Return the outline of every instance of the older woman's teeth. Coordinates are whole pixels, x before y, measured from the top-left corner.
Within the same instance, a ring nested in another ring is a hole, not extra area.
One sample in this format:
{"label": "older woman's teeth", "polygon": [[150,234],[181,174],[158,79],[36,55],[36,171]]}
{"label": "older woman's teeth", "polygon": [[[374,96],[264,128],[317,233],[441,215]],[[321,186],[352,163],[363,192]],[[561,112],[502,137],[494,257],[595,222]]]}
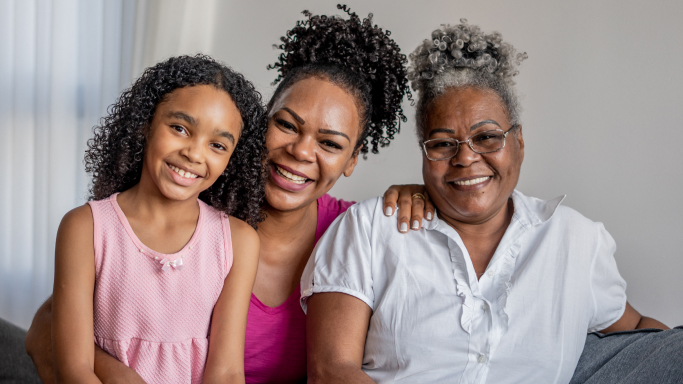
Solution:
{"label": "older woman's teeth", "polygon": [[464,186],[475,185],[483,182],[489,179],[489,177],[482,177],[473,179],[461,181],[455,181],[455,184],[458,185]]}
{"label": "older woman's teeth", "polygon": [[188,178],[196,178],[199,176],[198,175],[188,172],[185,171],[181,169],[170,164],[169,163],[169,167],[175,172],[178,173],[181,177]]}
{"label": "older woman's teeth", "polygon": [[275,168],[278,174],[282,176],[292,182],[296,184],[303,184],[305,183],[307,179],[303,177],[296,175],[293,174],[276,165],[275,164]]}

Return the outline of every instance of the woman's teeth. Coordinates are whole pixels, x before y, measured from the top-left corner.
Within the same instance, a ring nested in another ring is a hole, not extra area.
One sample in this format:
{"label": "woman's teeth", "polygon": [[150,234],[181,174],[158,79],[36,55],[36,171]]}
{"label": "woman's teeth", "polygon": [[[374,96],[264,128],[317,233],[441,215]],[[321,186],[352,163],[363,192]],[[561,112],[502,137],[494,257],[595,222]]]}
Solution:
{"label": "woman's teeth", "polygon": [[170,164],[169,163],[169,166],[174,172],[178,173],[181,177],[194,179],[195,178],[199,177],[198,175],[185,171],[181,169]]}
{"label": "woman's teeth", "polygon": [[282,176],[292,182],[296,184],[303,184],[308,180],[304,177],[300,177],[302,176],[295,175],[287,171],[276,165],[275,164],[275,168],[278,174]]}
{"label": "woman's teeth", "polygon": [[457,185],[465,186],[474,185],[481,183],[489,179],[489,177],[482,177],[473,179],[461,181],[455,181],[454,183]]}

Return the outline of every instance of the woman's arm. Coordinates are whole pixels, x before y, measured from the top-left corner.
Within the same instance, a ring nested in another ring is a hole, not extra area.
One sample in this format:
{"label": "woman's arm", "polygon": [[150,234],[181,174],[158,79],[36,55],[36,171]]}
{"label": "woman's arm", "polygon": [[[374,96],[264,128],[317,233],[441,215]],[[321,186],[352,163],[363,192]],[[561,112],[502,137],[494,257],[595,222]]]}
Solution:
{"label": "woman's arm", "polygon": [[307,300],[307,308],[306,331],[308,384],[323,383],[329,384],[338,383],[374,383],[370,377],[361,370],[365,343],[371,312],[371,308],[361,300],[343,293],[332,292],[314,294]]}
{"label": "woman's arm", "polygon": [[[40,379],[46,384],[51,384],[55,383],[55,378],[52,355],[52,340],[51,336],[52,318],[52,295],[45,302],[38,310],[27,333],[26,342],[26,348],[28,353],[37,369]],[[136,384],[144,384],[142,378],[132,369],[128,367],[107,353],[97,346],[95,347],[94,370],[99,379],[105,384],[131,383]]]}
{"label": "woman's arm", "polygon": [[670,329],[669,327],[655,319],[643,316],[637,311],[627,302],[624,313],[620,319],[609,327],[599,332],[604,333],[604,334],[619,331],[623,331],[636,329],[651,328],[661,329],[665,330]]}
{"label": "woman's arm", "polygon": [[244,350],[247,316],[248,309],[258,264],[260,244],[258,234],[243,221],[230,217],[230,223],[233,253],[233,264],[225,281],[224,287],[214,308],[212,319],[207,362],[204,377],[204,383],[244,383]]}
{"label": "woman's arm", "polygon": [[44,384],[53,384],[55,380],[52,353],[52,339],[51,335],[52,317],[52,295],[41,305],[34,317],[31,325],[27,332],[25,343],[27,353],[32,359],[41,380]]}
{"label": "woman's arm", "polygon": [[[419,230],[421,227],[423,216],[428,220],[433,220],[435,209],[429,198],[429,196],[423,185],[391,185],[384,194],[384,207],[383,211],[386,216],[392,216],[395,212],[397,205],[399,214],[398,221],[398,228],[400,232],[404,233],[408,232],[408,229]],[[411,197],[417,193],[422,194],[426,199],[415,198]]]}
{"label": "woman's arm", "polygon": [[56,383],[101,383],[94,372],[94,362],[93,297],[95,278],[95,268],[93,238],[93,221],[90,207],[85,205],[71,211],[65,215],[58,229],[55,256],[55,274],[53,298],[52,345]]}

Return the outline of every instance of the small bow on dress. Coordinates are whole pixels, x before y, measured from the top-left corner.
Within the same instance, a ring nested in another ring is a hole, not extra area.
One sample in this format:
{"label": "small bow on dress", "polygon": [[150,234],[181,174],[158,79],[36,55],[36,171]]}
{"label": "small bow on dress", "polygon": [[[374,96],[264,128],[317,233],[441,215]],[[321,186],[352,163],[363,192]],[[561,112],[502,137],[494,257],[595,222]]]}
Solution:
{"label": "small bow on dress", "polygon": [[162,266],[162,271],[167,271],[171,269],[171,267],[180,271],[181,270],[183,269],[183,264],[182,257],[181,257],[171,261],[166,258],[164,258],[160,261],[159,262]]}

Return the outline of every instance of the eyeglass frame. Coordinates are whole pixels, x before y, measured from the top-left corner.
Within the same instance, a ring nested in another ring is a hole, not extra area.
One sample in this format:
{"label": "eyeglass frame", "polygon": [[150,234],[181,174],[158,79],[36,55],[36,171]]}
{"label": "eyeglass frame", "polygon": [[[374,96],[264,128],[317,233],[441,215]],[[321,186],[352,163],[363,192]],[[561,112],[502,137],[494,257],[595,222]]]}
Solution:
{"label": "eyeglass frame", "polygon": [[[481,154],[485,154],[497,152],[505,148],[507,135],[515,128],[519,127],[519,124],[513,124],[506,132],[501,129],[496,129],[479,132],[468,137],[466,140],[462,141],[452,138],[438,138],[427,140],[421,140],[420,142],[424,153],[428,160],[432,161],[436,161],[449,160],[456,156],[459,152],[460,148],[460,144],[467,143],[470,148],[474,153]],[[480,152],[474,149],[471,140],[470,142],[471,137],[479,135],[490,131],[503,131],[503,144],[501,148],[491,151],[484,152]],[[454,155],[447,158],[439,159],[434,159],[430,158],[427,152],[426,143],[438,140],[445,140],[454,141],[457,147]]]}

